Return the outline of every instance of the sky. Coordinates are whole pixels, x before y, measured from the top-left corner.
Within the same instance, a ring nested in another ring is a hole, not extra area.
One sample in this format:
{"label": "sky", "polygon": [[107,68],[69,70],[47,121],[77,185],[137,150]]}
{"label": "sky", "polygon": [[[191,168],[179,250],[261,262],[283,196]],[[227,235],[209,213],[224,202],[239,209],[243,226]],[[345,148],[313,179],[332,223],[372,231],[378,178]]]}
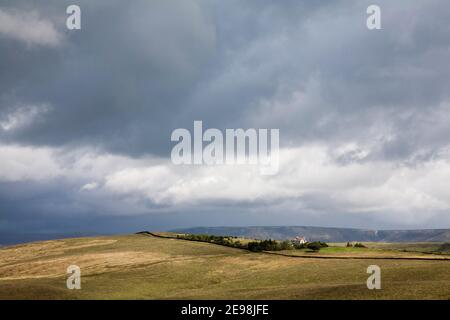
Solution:
{"label": "sky", "polygon": [[[446,0],[376,0],[293,1],[137,0],[42,1],[4,0],[0,3],[0,234],[23,237],[27,234],[84,234],[128,232],[198,226],[307,225],[385,229],[450,228],[450,3]],[[277,128],[280,133],[279,172],[275,175],[263,176],[250,165],[174,165],[171,160],[171,133],[178,128],[193,129],[194,120],[202,120],[204,128]],[[74,3],[81,8],[81,30],[68,30],[66,8]],[[366,8],[375,3],[381,8],[381,30],[368,30]]]}

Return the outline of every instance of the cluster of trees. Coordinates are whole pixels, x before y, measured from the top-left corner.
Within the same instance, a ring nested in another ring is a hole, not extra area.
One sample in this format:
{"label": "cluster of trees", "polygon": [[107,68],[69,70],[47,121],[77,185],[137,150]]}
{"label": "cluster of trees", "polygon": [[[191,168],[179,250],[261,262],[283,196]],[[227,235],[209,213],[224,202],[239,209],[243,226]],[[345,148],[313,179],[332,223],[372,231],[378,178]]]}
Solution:
{"label": "cluster of trees", "polygon": [[366,248],[366,245],[365,247],[362,243],[358,243],[358,242],[353,245],[352,243],[348,242],[347,243],[346,247],[353,247],[362,248]]}
{"label": "cluster of trees", "polygon": [[303,244],[296,244],[288,240],[282,241],[278,241],[270,239],[266,240],[257,240],[251,241],[245,244],[238,240],[237,237],[229,236],[219,236],[203,234],[178,234],[176,238],[187,240],[205,242],[213,243],[226,246],[250,250],[254,252],[269,251],[291,250],[296,249],[309,249],[314,251],[318,251],[322,248],[329,246],[325,243],[320,241],[307,243]]}
{"label": "cluster of trees", "polygon": [[298,244],[287,240],[281,242],[268,239],[270,240],[257,241],[253,241],[248,243],[248,250],[253,251],[277,251],[284,250],[303,249],[307,249],[318,252],[321,248],[328,247],[328,243],[318,241],[314,242],[310,242],[302,244]]}
{"label": "cluster of trees", "polygon": [[244,248],[243,244],[238,240],[234,240],[236,239],[236,237],[230,236],[219,236],[203,234],[179,234],[178,233],[177,238],[187,240],[213,243],[221,245],[239,248]]}
{"label": "cluster of trees", "polygon": [[286,250],[290,250],[294,249],[292,242],[286,240],[281,242],[274,240],[268,239],[270,240],[255,241],[249,242],[247,245],[247,249],[251,251],[257,252],[264,251],[275,251]]}
{"label": "cluster of trees", "polygon": [[293,244],[295,250],[296,249],[308,249],[314,251],[318,251],[322,248],[328,247],[328,244],[324,242],[319,241],[315,241],[313,242],[307,242],[302,244],[296,243]]}
{"label": "cluster of trees", "polygon": [[322,248],[328,247],[328,244],[324,242],[318,241],[314,242],[306,243],[306,248],[311,250],[314,251],[318,251]]}

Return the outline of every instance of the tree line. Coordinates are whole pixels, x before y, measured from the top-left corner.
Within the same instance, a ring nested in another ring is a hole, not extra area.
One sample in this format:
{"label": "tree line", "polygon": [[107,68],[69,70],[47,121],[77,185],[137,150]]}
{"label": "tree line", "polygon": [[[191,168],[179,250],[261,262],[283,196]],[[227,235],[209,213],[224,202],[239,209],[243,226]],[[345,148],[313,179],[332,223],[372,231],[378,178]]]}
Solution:
{"label": "tree line", "polygon": [[280,241],[270,239],[264,240],[254,240],[247,243],[241,242],[237,237],[231,236],[220,236],[204,234],[178,234],[176,238],[186,240],[212,243],[236,248],[245,249],[253,252],[270,251],[292,250],[297,249],[308,249],[316,252],[323,248],[329,246],[324,242],[317,241],[313,242],[308,242],[303,244],[299,244],[288,240]]}

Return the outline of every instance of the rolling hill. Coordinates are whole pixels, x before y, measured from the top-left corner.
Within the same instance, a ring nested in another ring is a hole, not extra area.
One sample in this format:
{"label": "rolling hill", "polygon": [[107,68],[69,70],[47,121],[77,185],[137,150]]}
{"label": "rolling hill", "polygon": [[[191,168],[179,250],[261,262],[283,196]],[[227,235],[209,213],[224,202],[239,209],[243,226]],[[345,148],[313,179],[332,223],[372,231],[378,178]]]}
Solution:
{"label": "rolling hill", "polygon": [[[323,252],[324,257],[308,258],[306,251],[300,256],[286,256],[270,253],[254,253],[244,250],[214,244],[153,236],[148,234],[66,239],[38,242],[0,248],[0,299],[450,299],[450,284],[449,261],[442,255],[426,254],[414,252],[410,253],[391,249],[391,245],[378,249],[374,247],[365,249],[336,247]],[[366,285],[368,265],[379,265],[382,270],[382,290],[368,290]],[[72,264],[81,268],[81,290],[70,290],[66,288],[67,268]],[[352,260],[340,258],[329,259],[334,255],[352,257]],[[387,254],[393,258],[379,258]],[[436,260],[428,259],[436,256]]]}

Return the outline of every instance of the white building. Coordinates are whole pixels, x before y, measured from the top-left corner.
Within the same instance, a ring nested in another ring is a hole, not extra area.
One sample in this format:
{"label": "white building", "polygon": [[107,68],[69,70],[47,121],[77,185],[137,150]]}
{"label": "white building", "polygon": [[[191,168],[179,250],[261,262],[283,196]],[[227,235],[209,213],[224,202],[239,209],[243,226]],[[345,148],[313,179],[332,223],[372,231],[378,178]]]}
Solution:
{"label": "white building", "polygon": [[295,244],[305,244],[307,241],[305,237],[303,236],[297,236],[291,241]]}

